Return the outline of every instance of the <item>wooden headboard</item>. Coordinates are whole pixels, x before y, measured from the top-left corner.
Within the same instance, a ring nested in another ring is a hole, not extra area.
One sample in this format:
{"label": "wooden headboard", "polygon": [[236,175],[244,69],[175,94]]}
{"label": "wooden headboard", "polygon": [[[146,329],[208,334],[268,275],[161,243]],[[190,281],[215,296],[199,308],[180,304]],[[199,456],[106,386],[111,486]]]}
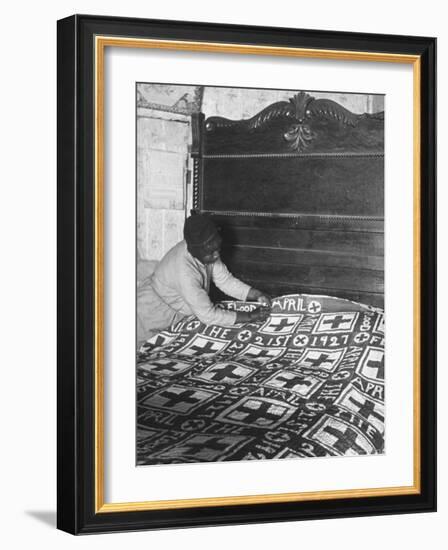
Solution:
{"label": "wooden headboard", "polygon": [[221,228],[223,236],[223,259],[234,274],[243,280],[274,295],[297,292],[338,296],[377,306],[383,306],[384,276],[384,113],[356,115],[330,99],[316,99],[304,92],[299,92],[287,101],[276,102],[249,119],[234,121],[219,117],[206,118],[201,114],[194,116],[192,156],[194,160],[193,207],[196,211],[210,214]]}

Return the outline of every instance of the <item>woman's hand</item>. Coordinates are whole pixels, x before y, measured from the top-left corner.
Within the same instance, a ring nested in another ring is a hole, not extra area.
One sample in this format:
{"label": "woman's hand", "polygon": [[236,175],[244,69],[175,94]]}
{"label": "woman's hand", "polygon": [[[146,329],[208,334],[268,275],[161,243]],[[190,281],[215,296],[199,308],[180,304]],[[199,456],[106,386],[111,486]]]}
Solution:
{"label": "woman's hand", "polygon": [[265,321],[269,317],[270,313],[270,307],[263,306],[249,312],[245,311],[237,311],[236,323],[243,323]]}
{"label": "woman's hand", "polygon": [[271,302],[270,297],[266,294],[254,288],[250,288],[249,292],[245,300],[252,301],[256,301],[261,304],[261,307],[257,307],[254,311],[249,312],[245,312],[241,311],[237,312],[237,317],[236,322],[239,323],[254,322],[265,321],[269,317],[271,309]]}
{"label": "woman's hand", "polygon": [[271,306],[271,301],[270,296],[254,288],[251,288],[247,296],[247,300],[252,301],[257,301],[263,305],[264,306],[270,308]]}

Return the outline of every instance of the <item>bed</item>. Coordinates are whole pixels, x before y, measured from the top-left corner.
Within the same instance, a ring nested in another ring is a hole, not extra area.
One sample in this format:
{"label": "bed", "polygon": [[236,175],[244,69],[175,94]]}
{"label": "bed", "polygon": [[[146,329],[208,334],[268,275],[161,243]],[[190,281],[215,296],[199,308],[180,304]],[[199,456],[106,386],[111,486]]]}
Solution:
{"label": "bed", "polygon": [[[384,113],[354,114],[330,99],[317,98],[300,91],[288,100],[274,103],[249,119],[236,121],[199,114],[193,117],[193,210],[213,216],[223,235],[223,259],[234,275],[275,297],[268,321],[230,327],[206,326],[190,317],[151,338],[140,350],[137,360],[137,465],[238,460],[378,454],[384,452],[384,254]],[[258,307],[254,304],[233,302],[212,288],[213,299],[223,307],[237,309]]]}

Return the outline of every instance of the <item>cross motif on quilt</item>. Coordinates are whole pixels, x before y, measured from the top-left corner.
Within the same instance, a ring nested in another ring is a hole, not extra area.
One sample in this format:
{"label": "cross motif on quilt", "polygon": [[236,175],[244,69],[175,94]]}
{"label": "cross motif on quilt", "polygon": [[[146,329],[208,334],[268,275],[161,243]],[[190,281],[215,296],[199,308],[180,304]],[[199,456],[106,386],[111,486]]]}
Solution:
{"label": "cross motif on quilt", "polygon": [[185,363],[181,363],[177,361],[172,361],[168,359],[161,359],[159,360],[155,360],[151,362],[148,366],[148,370],[156,369],[161,373],[175,373],[186,368],[187,364]]}
{"label": "cross motif on quilt", "polygon": [[216,349],[216,345],[214,342],[208,341],[207,341],[205,345],[201,346],[196,344],[191,346],[190,347],[189,349],[199,353],[205,353],[203,354],[211,353],[215,353],[219,350]]}
{"label": "cross motif on quilt", "polygon": [[289,372],[285,371],[275,376],[275,385],[276,385],[288,388],[294,387],[299,385],[309,387],[313,385],[312,381],[302,376]]}
{"label": "cross motif on quilt", "polygon": [[370,336],[368,333],[362,332],[355,335],[354,340],[357,343],[362,343],[367,341],[368,339],[369,341]]}
{"label": "cross motif on quilt", "polygon": [[185,390],[179,393],[168,389],[160,393],[160,396],[167,400],[164,404],[165,407],[169,407],[183,403],[188,404],[196,404],[198,401],[197,391],[192,389]]}
{"label": "cross motif on quilt", "polygon": [[344,454],[351,449],[355,450],[357,454],[365,455],[366,451],[362,447],[356,443],[358,435],[356,431],[348,427],[345,431],[339,430],[333,426],[325,426],[323,430],[337,439],[332,445],[336,450]]}
{"label": "cross motif on quilt", "polygon": [[382,354],[382,358],[378,361],[371,359],[370,359],[366,362],[366,366],[369,368],[376,369],[376,377],[384,380],[384,373],[385,369],[384,364],[384,354]]}
{"label": "cross motif on quilt", "polygon": [[319,353],[321,354],[317,357],[307,357],[307,358],[304,362],[307,366],[318,367],[325,363],[327,363],[332,354],[328,353]]}
{"label": "cross motif on quilt", "polygon": [[244,342],[250,339],[252,335],[251,331],[245,329],[238,334],[238,339],[243,342]]}
{"label": "cross motif on quilt", "polygon": [[343,315],[336,315],[331,319],[324,319],[321,324],[321,325],[324,329],[326,325],[327,327],[331,329],[335,329],[339,328],[342,324],[353,321],[351,316]]}
{"label": "cross motif on quilt", "polygon": [[283,415],[284,411],[282,408],[271,403],[255,399],[249,399],[244,403],[242,404],[229,415],[229,417],[240,421],[244,421],[245,424],[255,424],[268,426],[277,421]]}
{"label": "cross motif on quilt", "polygon": [[320,311],[321,309],[321,304],[318,302],[313,301],[309,303],[308,310],[312,313],[316,313]]}
{"label": "cross motif on quilt", "polygon": [[276,332],[278,331],[282,331],[283,328],[291,327],[295,324],[295,320],[293,319],[291,320],[285,317],[286,318],[281,318],[278,322],[274,322],[277,321],[275,318],[272,318],[269,325],[269,328]]}
{"label": "cross motif on quilt", "polygon": [[229,378],[237,381],[240,377],[236,372],[238,368],[237,366],[229,364],[226,365],[218,367],[209,372],[210,374],[210,378],[215,382],[219,382]]}
{"label": "cross motif on quilt", "polygon": [[300,334],[296,336],[293,341],[295,346],[304,346],[308,343],[309,339],[307,335],[301,334]]}
{"label": "cross motif on quilt", "polygon": [[373,402],[366,400],[363,404],[357,400],[352,396],[348,398],[358,409],[358,414],[368,420],[372,416],[376,417],[380,422],[384,422],[384,416],[375,411],[375,407]]}

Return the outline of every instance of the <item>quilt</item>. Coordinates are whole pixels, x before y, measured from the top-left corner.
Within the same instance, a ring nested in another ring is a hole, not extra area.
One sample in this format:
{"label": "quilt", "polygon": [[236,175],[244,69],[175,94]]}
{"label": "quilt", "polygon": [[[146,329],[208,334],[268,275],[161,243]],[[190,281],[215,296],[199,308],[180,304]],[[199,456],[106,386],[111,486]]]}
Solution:
{"label": "quilt", "polygon": [[[140,349],[137,356],[137,465],[316,457],[373,455],[384,453],[385,418],[384,413],[384,314],[382,310],[339,298],[296,294],[274,298],[270,317],[264,322],[239,324],[231,327],[206,326],[192,315],[148,340]],[[235,310],[254,309],[257,304],[240,302],[224,302],[219,306]]]}

